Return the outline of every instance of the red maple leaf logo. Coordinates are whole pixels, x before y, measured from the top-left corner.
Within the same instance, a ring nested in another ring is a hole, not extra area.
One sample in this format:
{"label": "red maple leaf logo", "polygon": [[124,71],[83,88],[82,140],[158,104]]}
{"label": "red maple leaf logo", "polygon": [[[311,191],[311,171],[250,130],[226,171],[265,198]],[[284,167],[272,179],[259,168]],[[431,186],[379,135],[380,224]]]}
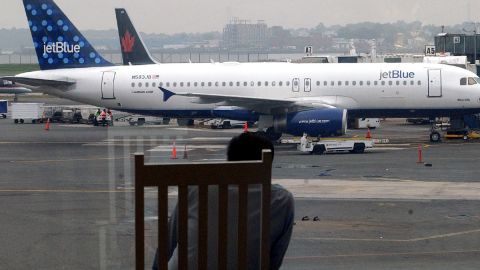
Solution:
{"label": "red maple leaf logo", "polygon": [[135,37],[132,36],[128,30],[127,30],[122,39],[121,38],[122,51],[125,53],[129,53],[133,52],[133,48],[135,44]]}

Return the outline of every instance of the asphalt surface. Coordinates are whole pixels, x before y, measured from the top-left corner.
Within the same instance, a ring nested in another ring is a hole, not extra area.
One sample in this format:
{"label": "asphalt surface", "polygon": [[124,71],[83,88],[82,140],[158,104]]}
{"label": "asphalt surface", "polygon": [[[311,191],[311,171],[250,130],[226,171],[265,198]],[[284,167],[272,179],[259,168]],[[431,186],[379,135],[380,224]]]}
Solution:
{"label": "asphalt surface", "polygon": [[[479,157],[480,143],[455,141],[432,145],[427,142],[428,127],[407,125],[402,121],[389,121],[372,133],[375,138],[390,139],[390,143],[381,145],[366,154],[332,154],[317,156],[299,153],[290,145],[277,145],[273,173],[274,181],[285,185],[295,196],[295,226],[290,246],[284,261],[283,269],[480,269],[480,178]],[[134,268],[133,175],[132,153],[145,151],[147,160],[154,162],[183,162],[183,153],[186,146],[190,161],[224,160],[227,141],[242,130],[219,130],[180,128],[173,126],[155,126],[133,127],[120,123],[108,128],[79,125],[52,124],[49,132],[41,125],[14,125],[9,118],[0,122],[1,135],[0,140],[0,228],[0,269],[130,269]],[[147,254],[146,263],[150,266],[155,246],[155,194],[149,190],[147,204]],[[422,145],[425,164],[417,164],[418,144]],[[176,144],[179,160],[170,159],[173,140]],[[364,136],[365,130],[348,132],[352,136]],[[173,208],[174,197],[168,207]],[[310,217],[308,221],[300,220],[306,216]],[[318,215],[319,221],[312,221]]]}

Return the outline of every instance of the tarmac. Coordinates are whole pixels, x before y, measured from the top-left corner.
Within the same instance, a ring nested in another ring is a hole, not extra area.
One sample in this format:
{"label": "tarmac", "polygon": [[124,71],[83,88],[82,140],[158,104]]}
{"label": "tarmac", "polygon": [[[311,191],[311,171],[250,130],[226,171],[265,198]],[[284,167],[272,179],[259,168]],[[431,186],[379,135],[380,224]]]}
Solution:
{"label": "tarmac", "polygon": [[[428,142],[428,126],[407,125],[403,120],[390,120],[383,123],[381,128],[372,131],[374,138],[389,139],[389,143],[380,145],[365,154],[345,154],[309,155],[298,152],[293,145],[277,145],[273,167],[273,182],[281,184],[292,192],[295,198],[295,224],[291,242],[282,269],[476,269],[480,266],[480,177],[479,158],[480,142],[451,141],[434,144]],[[0,119],[0,206],[0,240],[0,269],[134,269],[133,153],[144,152],[149,162],[186,162],[182,158],[186,146],[189,161],[217,161],[225,159],[225,148],[231,137],[240,134],[241,130],[216,130],[170,126],[151,126],[135,127],[119,122],[112,127],[98,127],[79,125],[52,124],[47,132],[42,125],[26,124],[16,125],[9,119]],[[155,191],[147,190],[146,229],[146,264],[150,266],[156,245]],[[422,145],[424,163],[417,163],[418,145]],[[173,140],[177,148],[178,160],[170,159]],[[350,131],[348,135],[362,137],[366,130]],[[172,194],[169,208],[173,207],[176,197]]]}

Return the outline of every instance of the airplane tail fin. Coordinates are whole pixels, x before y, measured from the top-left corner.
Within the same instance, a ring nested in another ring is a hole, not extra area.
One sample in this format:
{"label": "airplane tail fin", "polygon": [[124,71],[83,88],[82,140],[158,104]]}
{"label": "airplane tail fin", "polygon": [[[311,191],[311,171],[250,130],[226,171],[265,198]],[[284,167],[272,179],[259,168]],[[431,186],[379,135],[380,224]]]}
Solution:
{"label": "airplane tail fin", "polygon": [[157,63],[153,58],[147,49],[145,44],[140,36],[137,32],[125,9],[121,8],[115,9],[116,13],[117,23],[119,35],[122,54],[123,64],[126,65],[134,65],[153,64]]}
{"label": "airplane tail fin", "polygon": [[112,66],[112,64],[104,59],[91,45],[81,33],[77,29],[59,7],[55,4],[53,0],[23,0],[23,2],[29,25],[40,68],[46,70],[68,68],[80,68],[91,67]]}

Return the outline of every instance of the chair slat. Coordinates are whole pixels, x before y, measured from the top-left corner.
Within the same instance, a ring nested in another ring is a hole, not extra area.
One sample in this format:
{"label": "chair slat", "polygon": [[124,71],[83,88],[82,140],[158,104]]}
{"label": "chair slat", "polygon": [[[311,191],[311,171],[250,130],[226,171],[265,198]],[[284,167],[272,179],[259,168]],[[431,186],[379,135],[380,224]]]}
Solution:
{"label": "chair slat", "polygon": [[219,186],[219,196],[218,211],[219,215],[218,220],[218,226],[219,230],[218,237],[218,269],[227,269],[227,246],[228,240],[227,242],[228,232],[228,185],[223,184]]}
{"label": "chair slat", "polygon": [[168,269],[168,252],[169,248],[168,227],[168,186],[164,185],[159,185],[158,190],[158,252],[158,259],[157,261],[158,265],[158,269]]}
{"label": "chair slat", "polygon": [[178,207],[179,211],[178,226],[178,260],[179,270],[188,270],[188,186],[184,185],[180,185],[178,189]]}
{"label": "chair slat", "polygon": [[243,184],[239,186],[239,198],[238,221],[238,236],[237,240],[238,244],[238,269],[247,269],[248,247],[247,241],[248,237],[248,232],[247,228],[248,224],[248,185]]}
{"label": "chair slat", "polygon": [[199,188],[199,216],[198,233],[199,231],[198,238],[198,270],[207,270],[208,246],[208,186],[202,185]]}

